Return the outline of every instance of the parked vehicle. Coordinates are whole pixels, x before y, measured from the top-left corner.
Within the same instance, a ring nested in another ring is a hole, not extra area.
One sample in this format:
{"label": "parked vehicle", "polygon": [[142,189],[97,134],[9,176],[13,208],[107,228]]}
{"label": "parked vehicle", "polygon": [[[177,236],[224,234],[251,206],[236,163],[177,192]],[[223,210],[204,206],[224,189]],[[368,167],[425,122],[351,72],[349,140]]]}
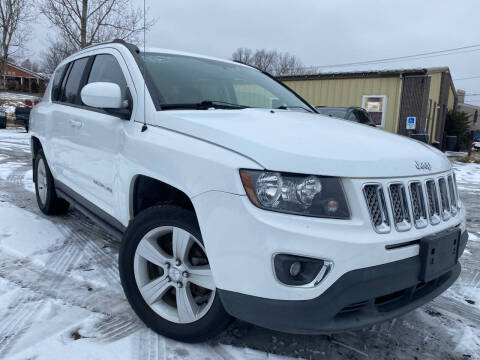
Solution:
{"label": "parked vehicle", "polygon": [[15,117],[14,122],[16,125],[23,126],[28,134],[29,128],[29,120],[31,109],[31,107],[24,106],[26,107],[16,107],[15,110]]}
{"label": "parked vehicle", "polygon": [[7,116],[5,112],[0,110],[0,128],[6,128],[7,118]]}
{"label": "parked vehicle", "polygon": [[474,150],[479,151],[480,149],[480,142],[478,141],[474,142],[473,143],[473,148]]}
{"label": "parked vehicle", "polygon": [[444,292],[459,276],[461,269],[459,259],[467,243],[465,209],[458,196],[454,174],[449,160],[440,152],[427,145],[394,134],[317,114],[314,108],[280,82],[252,67],[214,58],[161,49],[148,49],[147,53],[119,40],[83,49],[60,63],[42,101],[31,112],[33,169],[38,206],[46,214],[64,213],[71,204],[122,239],[119,257],[120,279],[129,302],[140,318],[155,331],[175,339],[189,342],[206,340],[226,328],[232,316],[271,329],[296,333],[331,333],[365,327],[409,312]]}
{"label": "parked vehicle", "polygon": [[31,110],[33,106],[38,104],[40,102],[37,99],[33,101],[29,99],[28,99],[26,100],[25,101],[25,106],[21,107],[16,107],[15,110],[15,119],[14,123],[21,126],[25,127],[26,132],[28,133],[29,129],[29,119]]}
{"label": "parked vehicle", "polygon": [[359,123],[376,127],[376,126],[369,113],[364,109],[360,107],[324,107],[320,106],[315,109],[321,114],[326,115]]}

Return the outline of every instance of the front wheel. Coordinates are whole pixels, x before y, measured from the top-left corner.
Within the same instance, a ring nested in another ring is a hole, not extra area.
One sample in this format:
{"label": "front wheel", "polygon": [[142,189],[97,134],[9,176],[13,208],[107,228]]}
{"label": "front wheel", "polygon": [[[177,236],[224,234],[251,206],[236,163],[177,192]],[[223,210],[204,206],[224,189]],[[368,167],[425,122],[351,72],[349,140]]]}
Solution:
{"label": "front wheel", "polygon": [[180,341],[189,342],[203,341],[213,337],[225,329],[229,323],[231,318],[225,311],[217,293],[209,262],[195,216],[192,212],[175,206],[167,205],[152,207],[139,214],[127,230],[120,249],[119,260],[120,274],[123,288],[132,307],[139,317],[151,328],[158,333]]}

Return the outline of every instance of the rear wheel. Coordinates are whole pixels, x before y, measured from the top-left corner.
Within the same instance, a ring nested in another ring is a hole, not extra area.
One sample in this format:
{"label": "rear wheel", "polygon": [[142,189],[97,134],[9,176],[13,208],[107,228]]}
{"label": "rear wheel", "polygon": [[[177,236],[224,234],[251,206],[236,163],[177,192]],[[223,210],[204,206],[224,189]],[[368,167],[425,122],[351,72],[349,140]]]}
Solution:
{"label": "rear wheel", "polygon": [[154,206],[139,214],[125,234],[120,251],[119,262],[122,283],[129,302],[140,318],[151,328],[158,333],[181,341],[190,342],[202,341],[211,338],[226,328],[230,320],[230,316],[224,310],[218,295],[206,253],[194,213],[175,206]]}
{"label": "rear wheel", "polygon": [[37,204],[42,212],[48,215],[59,214],[65,213],[69,207],[69,203],[66,201],[57,197],[53,177],[51,173],[42,150],[40,150],[35,157],[35,165],[34,169],[36,182],[35,183]]}

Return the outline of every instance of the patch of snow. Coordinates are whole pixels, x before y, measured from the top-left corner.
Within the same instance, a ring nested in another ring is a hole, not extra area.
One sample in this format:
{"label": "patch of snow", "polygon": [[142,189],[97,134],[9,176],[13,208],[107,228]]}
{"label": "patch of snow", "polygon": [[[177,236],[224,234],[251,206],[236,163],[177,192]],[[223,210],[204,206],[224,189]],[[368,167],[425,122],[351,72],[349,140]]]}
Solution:
{"label": "patch of snow", "polygon": [[35,258],[37,252],[46,251],[50,248],[61,245],[64,240],[64,236],[54,224],[44,218],[22,209],[13,207],[0,207],[0,248],[5,251],[15,256],[22,257],[27,257],[34,261],[41,258]]}
{"label": "patch of snow", "polygon": [[472,163],[468,163],[454,162],[453,167],[455,171],[458,188],[467,189],[470,191],[480,190],[480,164]]}
{"label": "patch of snow", "polygon": [[[5,180],[9,178],[15,171],[21,167],[22,167],[22,164],[12,162],[8,163],[9,162],[0,165],[0,178],[4,179]],[[8,149],[10,148],[8,147],[3,147]]]}
{"label": "patch of snow", "polygon": [[15,113],[15,110],[16,106],[4,104],[2,105],[0,105],[1,110],[7,114],[7,115],[11,115]]}
{"label": "patch of snow", "polygon": [[[458,344],[455,349],[455,352],[459,353],[468,354],[471,356],[473,349],[480,349],[480,339],[478,331],[479,330],[473,329],[469,326],[465,326],[463,329],[463,333],[460,335],[460,339],[458,340]],[[473,359],[478,359],[480,355],[477,353]]]}
{"label": "patch of snow", "polygon": [[450,151],[446,151],[445,154],[448,157],[462,157],[467,155],[467,152],[462,152]]}
{"label": "patch of snow", "polygon": [[12,100],[16,101],[33,100],[38,100],[42,97],[39,95],[33,95],[24,93],[6,92],[0,92],[0,100]]}

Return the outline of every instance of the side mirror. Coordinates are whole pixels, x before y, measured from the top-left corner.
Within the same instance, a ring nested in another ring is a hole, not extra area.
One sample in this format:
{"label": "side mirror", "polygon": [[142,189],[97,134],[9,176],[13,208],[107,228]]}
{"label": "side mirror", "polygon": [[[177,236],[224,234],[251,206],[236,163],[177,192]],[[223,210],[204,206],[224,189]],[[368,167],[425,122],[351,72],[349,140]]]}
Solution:
{"label": "side mirror", "polygon": [[85,85],[82,89],[81,92],[81,98],[84,104],[88,106],[97,108],[106,109],[119,109],[123,108],[121,94],[121,90],[118,84],[107,82],[96,82]]}

